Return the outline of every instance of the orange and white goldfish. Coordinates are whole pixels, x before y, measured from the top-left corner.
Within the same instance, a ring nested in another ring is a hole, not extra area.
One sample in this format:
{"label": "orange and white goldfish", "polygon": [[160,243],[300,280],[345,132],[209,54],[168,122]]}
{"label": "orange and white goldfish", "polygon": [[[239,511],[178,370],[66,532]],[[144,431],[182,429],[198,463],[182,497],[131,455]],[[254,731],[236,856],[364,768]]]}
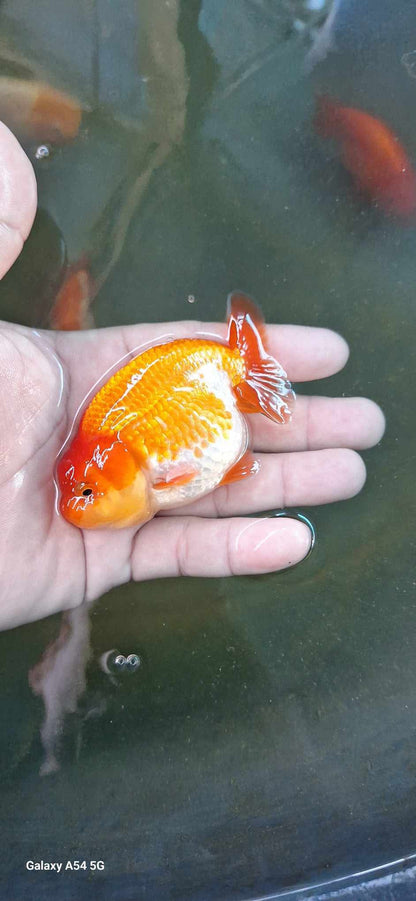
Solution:
{"label": "orange and white goldfish", "polygon": [[66,93],[59,91],[42,82],[3,76],[0,80],[0,118],[20,139],[35,141],[62,144],[76,137],[79,130],[82,113],[80,105],[76,100]]}
{"label": "orange and white goldfish", "polygon": [[73,436],[58,460],[56,476],[59,493],[59,511],[69,522],[83,529],[134,527],[148,521],[160,510],[188,503],[210,492],[218,486],[250,475],[258,470],[259,465],[248,449],[249,433],[245,413],[259,412],[278,423],[285,423],[290,419],[294,393],[283,369],[265,348],[261,314],[253,302],[243,295],[235,293],[229,296],[228,339],[226,344],[202,338],[177,339],[146,349],[113,374],[86,406]]}
{"label": "orange and white goldfish", "polygon": [[89,266],[84,256],[77,263],[69,267],[56,297],[48,318],[50,328],[69,331],[82,330],[94,327],[94,319],[91,312],[91,304],[97,292],[97,286],[90,273]]}
{"label": "orange and white goldfish", "polygon": [[343,106],[326,96],[318,98],[314,126],[318,133],[325,138],[331,138],[339,142],[341,149],[341,158],[345,167],[351,174],[358,189],[379,205],[386,212],[406,219],[416,211],[416,174],[408,157],[398,138],[383,121],[359,109]]}

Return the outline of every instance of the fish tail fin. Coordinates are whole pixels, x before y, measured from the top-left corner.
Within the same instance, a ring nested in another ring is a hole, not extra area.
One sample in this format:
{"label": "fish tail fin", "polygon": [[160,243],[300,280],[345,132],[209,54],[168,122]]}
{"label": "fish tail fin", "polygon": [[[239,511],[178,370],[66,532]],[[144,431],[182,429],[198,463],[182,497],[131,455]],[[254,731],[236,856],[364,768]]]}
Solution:
{"label": "fish tail fin", "polygon": [[322,138],[333,138],[338,136],[342,124],[341,115],[341,108],[339,103],[331,98],[327,95],[319,95],[316,100],[316,107],[313,124],[315,130]]}
{"label": "fish tail fin", "polygon": [[234,292],[228,297],[228,318],[229,324],[228,341],[231,348],[238,349],[246,364],[246,376],[234,389],[239,409],[243,412],[260,412],[277,423],[285,423],[290,419],[295,396],[285,372],[278,362],[267,353],[264,324],[264,320],[258,307],[245,294]]}
{"label": "fish tail fin", "polygon": [[48,317],[48,324],[50,328],[60,330],[73,331],[93,328],[95,324],[91,309],[91,305],[97,292],[98,287],[90,272],[89,262],[85,254],[76,262],[67,267],[64,277]]}

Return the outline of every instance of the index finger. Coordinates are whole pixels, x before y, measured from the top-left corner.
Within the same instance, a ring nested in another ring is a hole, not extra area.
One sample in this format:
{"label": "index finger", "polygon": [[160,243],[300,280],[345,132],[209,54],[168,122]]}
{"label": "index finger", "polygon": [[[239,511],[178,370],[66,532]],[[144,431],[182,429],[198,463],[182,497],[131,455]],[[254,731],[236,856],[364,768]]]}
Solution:
{"label": "index finger", "polygon": [[286,371],[290,380],[294,382],[309,381],[331,376],[343,368],[349,357],[349,346],[343,337],[330,329],[305,326],[285,325],[270,325],[267,330],[270,353],[276,357]]}
{"label": "index finger", "polygon": [[[345,340],[337,333],[330,329],[286,324],[266,324],[267,351],[278,360],[285,370],[290,380],[294,382],[308,381],[330,376],[342,369],[349,357],[349,349]],[[225,341],[228,329],[227,324],[204,323],[192,323],[203,333],[215,332]]]}
{"label": "index finger", "polygon": [[[57,350],[64,362],[70,365],[75,364],[72,379],[72,400],[76,407],[88,391],[105,372],[115,364],[123,365],[123,356],[133,351],[139,352],[144,345],[176,338],[203,335],[214,340],[225,340],[227,333],[226,324],[185,321],[178,322],[145,324],[76,332],[55,333],[53,338]],[[337,372],[345,365],[349,353],[348,346],[341,336],[329,329],[289,325],[268,325],[267,334],[269,352],[276,357],[287,373],[290,380],[294,382],[313,380],[329,376]],[[83,360],[83,366],[79,367],[80,353]]]}
{"label": "index finger", "polygon": [[[349,357],[349,349],[345,340],[337,333],[326,328],[281,324],[282,325],[266,324],[268,351],[276,358],[286,371],[290,380],[296,382],[308,381],[330,376],[342,369]],[[157,340],[157,337],[169,333],[175,337],[191,337],[199,334],[212,339],[226,340],[228,329],[226,323],[210,323],[190,321],[157,324],[147,324],[123,327],[125,343],[128,349],[132,350],[140,339],[144,342]]]}

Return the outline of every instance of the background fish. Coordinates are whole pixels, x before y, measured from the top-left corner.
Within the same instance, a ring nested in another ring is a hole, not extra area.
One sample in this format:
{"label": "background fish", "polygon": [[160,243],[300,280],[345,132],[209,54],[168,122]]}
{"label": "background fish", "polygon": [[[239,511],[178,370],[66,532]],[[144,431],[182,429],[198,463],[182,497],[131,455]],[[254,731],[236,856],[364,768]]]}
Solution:
{"label": "background fish", "polygon": [[94,319],[91,310],[91,305],[97,290],[96,284],[91,275],[88,263],[84,255],[76,264],[69,266],[62,284],[55,299],[48,318],[48,323],[51,328],[62,330],[81,330],[95,327]]}
{"label": "background fish", "polygon": [[76,137],[79,130],[82,113],[80,105],[77,100],[43,82],[3,76],[0,80],[0,118],[20,139],[25,140],[62,144]]}
{"label": "background fish", "polygon": [[416,174],[405,151],[398,138],[383,121],[360,109],[344,106],[327,96],[318,97],[314,126],[316,130],[322,137],[335,139],[340,144],[342,161],[345,167],[351,174],[358,189],[377,204],[386,212],[405,218],[416,212]]}

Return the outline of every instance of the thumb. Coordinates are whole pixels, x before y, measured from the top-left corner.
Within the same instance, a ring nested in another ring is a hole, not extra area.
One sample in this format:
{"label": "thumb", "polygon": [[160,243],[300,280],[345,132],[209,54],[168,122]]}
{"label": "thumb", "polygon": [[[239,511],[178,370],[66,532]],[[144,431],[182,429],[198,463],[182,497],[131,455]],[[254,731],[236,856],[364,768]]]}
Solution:
{"label": "thumb", "polygon": [[31,228],[36,211],[37,199],[37,191],[35,175],[32,165],[12,132],[0,121],[0,279],[4,276],[19,254]]}

